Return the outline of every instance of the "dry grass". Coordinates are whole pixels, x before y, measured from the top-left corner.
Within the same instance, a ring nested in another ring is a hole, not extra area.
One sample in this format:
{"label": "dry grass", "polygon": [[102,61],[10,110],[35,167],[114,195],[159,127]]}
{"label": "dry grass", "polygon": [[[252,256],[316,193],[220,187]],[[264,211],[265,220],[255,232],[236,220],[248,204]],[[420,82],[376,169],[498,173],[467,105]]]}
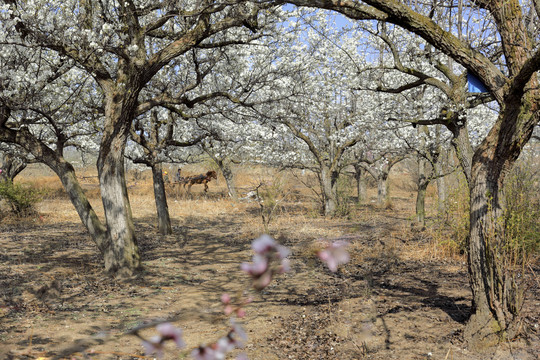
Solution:
{"label": "dry grass", "polygon": [[[291,250],[291,272],[280,276],[262,293],[249,292],[249,279],[237,269],[239,264],[251,259],[250,242],[264,231],[258,203],[248,201],[234,202],[229,199],[223,177],[211,182],[209,193],[204,195],[202,186],[194,186],[192,198],[169,190],[168,203],[174,230],[174,235],[162,237],[157,234],[151,175],[145,173],[137,180],[128,177],[130,198],[145,269],[136,282],[119,283],[103,276],[99,253],[87,235],[69,201],[63,196],[49,197],[39,204],[40,218],[3,223],[0,232],[0,322],[0,358],[31,359],[55,353],[78,340],[91,341],[86,348],[93,351],[92,359],[127,359],[144,358],[139,339],[123,335],[125,331],[150,319],[173,317],[177,325],[183,327],[189,348],[215,340],[227,331],[227,317],[220,311],[219,298],[221,293],[252,295],[255,300],[246,307],[247,315],[244,325],[249,337],[245,350],[251,360],[292,359],[424,359],[428,357],[443,359],[451,352],[456,360],[480,360],[486,357],[466,351],[459,337],[471,302],[463,257],[447,257],[432,233],[412,227],[414,196],[403,182],[402,173],[391,179],[392,208],[388,209],[375,206],[376,189],[369,189],[367,205],[357,206],[351,201],[349,215],[332,219],[321,218],[311,191],[297,184],[294,177],[261,167],[247,169],[236,168],[240,196],[262,181],[273,181],[281,175],[290,194],[280,205],[268,231]],[[329,272],[315,257],[319,241],[337,238],[350,240],[351,261],[335,274]],[[104,214],[92,170],[82,171],[81,182],[99,216]],[[54,188],[58,185],[50,174],[31,168],[23,173],[24,181]],[[535,289],[526,311],[529,325],[539,321],[535,306],[540,303],[539,291]],[[523,343],[513,343],[512,350],[524,359],[533,359],[539,354]],[[207,172],[208,166],[186,166],[182,171],[187,175]],[[170,352],[165,359],[189,358],[188,354]],[[91,337],[101,331],[106,331],[107,342]],[[142,334],[152,336],[155,330],[147,329]],[[540,344],[534,335],[530,344]],[[428,204],[431,209],[435,203],[432,198]]]}

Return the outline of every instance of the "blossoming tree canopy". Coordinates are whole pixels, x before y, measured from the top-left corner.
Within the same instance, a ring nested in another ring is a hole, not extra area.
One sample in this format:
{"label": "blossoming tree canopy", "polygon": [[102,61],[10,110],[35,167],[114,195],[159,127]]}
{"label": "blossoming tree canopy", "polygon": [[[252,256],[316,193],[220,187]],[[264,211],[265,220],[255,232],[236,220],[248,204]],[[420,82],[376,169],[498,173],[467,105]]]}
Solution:
{"label": "blossoming tree canopy", "polygon": [[[123,153],[133,119],[144,110],[168,102],[182,100],[157,97],[150,99],[140,99],[141,92],[163,68],[195,47],[217,48],[233,42],[243,42],[272,16],[272,11],[264,12],[260,18],[257,14],[264,8],[271,8],[271,4],[263,4],[241,1],[228,3],[224,6],[188,1],[153,3],[146,1],[61,1],[55,2],[35,0],[23,2],[10,2],[3,5],[2,14],[2,35],[6,43],[16,44],[51,52],[60,62],[75,65],[94,80],[101,99],[100,108],[104,113],[97,165],[106,220],[105,226],[93,215],[85,224],[95,239],[103,255],[106,271],[114,275],[130,275],[141,265],[123,171]],[[87,202],[79,208],[84,212],[92,212]],[[73,194],[72,201],[84,202],[78,194]]]}
{"label": "blossoming tree canopy", "polygon": [[[515,286],[508,290],[503,284],[511,282],[512,272],[501,264],[504,258],[504,228],[499,220],[503,216],[504,208],[502,189],[505,176],[520,154],[540,120],[538,109],[540,94],[537,84],[537,73],[540,68],[540,51],[538,47],[538,32],[533,24],[539,17],[535,3],[516,0],[501,0],[465,2],[460,0],[428,5],[387,0],[351,1],[331,0],[323,2],[315,0],[291,0],[295,5],[321,7],[337,11],[355,20],[376,20],[395,24],[415,34],[463,66],[482,82],[500,108],[498,118],[472,156],[469,184],[471,202],[470,213],[469,270],[473,295],[473,314],[467,325],[465,336],[473,346],[483,347],[492,345],[502,338],[512,338],[520,331],[520,312],[522,297],[518,295],[521,290]],[[464,33],[463,19],[465,15],[476,25],[468,28],[473,36]],[[452,25],[442,19],[455,19]]]}

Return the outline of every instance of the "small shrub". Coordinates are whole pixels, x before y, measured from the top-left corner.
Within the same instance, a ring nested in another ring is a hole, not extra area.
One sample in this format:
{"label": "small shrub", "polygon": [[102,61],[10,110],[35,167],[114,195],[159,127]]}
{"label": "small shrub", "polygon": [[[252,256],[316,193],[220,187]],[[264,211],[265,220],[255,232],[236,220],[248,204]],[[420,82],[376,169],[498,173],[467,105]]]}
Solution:
{"label": "small shrub", "polygon": [[290,192],[286,185],[285,179],[281,175],[274,178],[273,181],[261,181],[257,187],[252,191],[254,198],[259,204],[259,213],[261,217],[265,233],[269,233],[269,227],[277,212],[281,207],[281,205],[287,198]]}
{"label": "small shrub", "polygon": [[5,200],[9,205],[14,214],[21,217],[36,214],[35,205],[43,199],[44,191],[18,184],[14,184],[10,180],[6,181],[0,182],[0,198]]}
{"label": "small shrub", "polygon": [[353,195],[354,186],[351,183],[351,179],[348,177],[342,176],[338,178],[337,189],[337,203],[336,216],[341,217],[346,217],[350,215],[352,208],[350,200]]}
{"label": "small shrub", "polygon": [[467,249],[467,240],[469,235],[470,219],[469,208],[470,208],[468,187],[464,176],[459,176],[457,180],[456,186],[452,187],[453,190],[449,193],[446,201],[444,210],[438,217],[438,230],[435,236],[437,240],[437,246],[441,247],[443,252],[451,256],[465,253]]}
{"label": "small shrub", "polygon": [[504,250],[511,258],[512,263],[517,264],[521,264],[526,263],[530,256],[536,253],[540,250],[540,222],[537,221],[540,216],[540,189],[538,181],[538,172],[532,171],[535,167],[530,164],[524,163],[519,163],[512,171],[506,179],[504,189],[507,206],[504,218],[505,236]]}
{"label": "small shrub", "polygon": [[[523,266],[540,251],[540,224],[537,220],[540,216],[540,191],[538,177],[538,171],[532,171],[537,168],[525,160],[518,163],[507,176],[504,186],[504,192],[506,207],[503,218],[499,220],[504,228],[505,235],[503,239],[497,239],[497,243],[500,249],[502,257],[508,262],[506,266],[512,267],[519,265]],[[436,235],[438,245],[443,247],[450,254],[465,253],[470,224],[469,213],[469,195],[467,185],[464,178],[460,176],[457,184],[449,195],[445,204],[445,211],[439,215],[439,231]]]}

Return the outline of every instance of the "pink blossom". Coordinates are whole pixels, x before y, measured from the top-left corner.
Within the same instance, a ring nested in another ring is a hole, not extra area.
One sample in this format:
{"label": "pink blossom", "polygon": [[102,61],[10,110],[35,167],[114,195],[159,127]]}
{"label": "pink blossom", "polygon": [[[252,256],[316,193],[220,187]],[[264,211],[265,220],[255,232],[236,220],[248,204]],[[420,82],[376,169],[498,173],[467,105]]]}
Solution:
{"label": "pink blossom", "polygon": [[215,345],[216,352],[223,354],[225,354],[233,350],[234,350],[235,346],[233,341],[227,336],[219,339],[218,340]]}
{"label": "pink blossom", "polygon": [[224,307],[224,311],[225,315],[230,315],[234,310],[233,306],[229,305],[227,305]]}
{"label": "pink blossom", "polygon": [[230,295],[226,293],[225,293],[221,295],[221,302],[226,305],[230,303],[231,299]]}
{"label": "pink blossom", "polygon": [[281,265],[279,266],[278,271],[281,275],[282,274],[286,272],[290,271],[290,263],[289,259],[284,259],[281,261]]}
{"label": "pink blossom", "polygon": [[156,329],[161,336],[161,342],[168,340],[173,340],[178,348],[184,348],[185,344],[182,338],[182,330],[169,323],[162,323],[157,326]]}
{"label": "pink blossom", "polygon": [[215,350],[208,346],[201,346],[196,349],[192,351],[191,356],[196,360],[215,360],[222,359],[224,358],[224,354],[218,354]]}
{"label": "pink blossom", "polygon": [[252,264],[246,263],[241,264],[241,269],[251,275],[258,276],[259,276],[266,272],[268,268],[269,262],[269,258],[258,254],[253,255],[253,262]]}
{"label": "pink blossom", "polygon": [[276,252],[279,254],[278,257],[280,259],[285,259],[290,253],[289,249],[284,246],[278,244],[273,238],[266,234],[263,234],[258,238],[253,241],[252,246],[253,251],[257,254],[264,255],[270,252]]}
{"label": "pink blossom", "polygon": [[159,335],[154,336],[148,340],[143,340],[142,344],[145,349],[145,352],[147,355],[156,354],[156,357],[161,358],[164,354],[164,348],[163,344],[168,340],[173,340],[178,348],[181,348],[185,346],[185,343],[183,342],[181,329],[177,328],[173,325],[169,323],[162,323],[156,326],[156,330],[158,331]]}
{"label": "pink blossom", "polygon": [[273,238],[266,234],[263,234],[252,242],[252,249],[253,249],[255,253],[261,254],[265,253],[270,250],[277,247],[278,245]]}
{"label": "pink blossom", "polygon": [[241,269],[249,274],[253,279],[253,285],[257,290],[261,290],[269,285],[274,274],[280,274],[289,270],[289,263],[286,258],[290,253],[289,249],[276,243],[274,239],[267,235],[263,235],[252,242],[252,247],[255,253],[253,257],[253,263],[241,263]]}
{"label": "pink blossom", "polygon": [[227,335],[218,339],[218,341],[210,345],[205,346],[201,346],[192,351],[191,355],[196,360],[220,360],[225,359],[227,353],[237,348],[243,347],[243,341],[247,340],[246,334],[242,327],[233,320],[231,320],[231,329]]}
{"label": "pink blossom", "polygon": [[339,240],[328,245],[322,250],[318,251],[317,255],[322,261],[326,263],[330,271],[336,272],[339,265],[344,264],[348,262],[350,258],[349,254],[346,248],[349,244],[348,242]]}
{"label": "pink blossom", "polygon": [[236,311],[236,315],[240,318],[241,318],[245,317],[246,313],[246,311],[244,309],[240,308],[239,307]]}
{"label": "pink blossom", "polygon": [[154,336],[148,341],[142,341],[142,344],[145,350],[145,354],[149,355],[154,354],[159,358],[163,357],[164,354],[163,349],[163,345],[161,341],[161,337],[159,336]]}
{"label": "pink blossom", "polygon": [[231,320],[231,324],[232,328],[229,334],[229,338],[233,339],[234,342],[236,347],[242,348],[243,346],[243,341],[247,341],[247,335],[241,325],[237,323],[232,319]]}

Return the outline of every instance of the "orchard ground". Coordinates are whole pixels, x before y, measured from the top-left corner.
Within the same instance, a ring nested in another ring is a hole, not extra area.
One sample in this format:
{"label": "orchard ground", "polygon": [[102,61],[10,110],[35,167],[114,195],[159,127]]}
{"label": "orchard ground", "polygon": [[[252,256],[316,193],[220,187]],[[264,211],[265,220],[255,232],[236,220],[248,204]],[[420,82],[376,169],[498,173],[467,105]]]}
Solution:
{"label": "orchard ground", "polygon": [[[240,320],[248,335],[243,352],[252,360],[295,359],[539,359],[540,352],[540,264],[532,262],[529,270],[530,284],[524,309],[527,336],[480,354],[469,352],[460,337],[471,306],[465,256],[450,253],[440,243],[442,234],[430,226],[424,231],[413,226],[415,194],[406,175],[394,172],[391,176],[391,207],[375,206],[376,189],[370,189],[367,204],[357,206],[350,191],[351,203],[344,216],[328,219],[319,216],[317,203],[311,192],[289,175],[283,175],[282,201],[269,228],[271,235],[291,250],[291,271],[277,278],[261,294],[250,290],[250,279],[240,271],[240,263],[251,261],[251,242],[264,231],[257,201],[245,200],[235,203],[228,198],[224,180],[211,181],[208,194],[202,193],[202,186],[194,186],[191,198],[170,189],[168,201],[174,232],[172,236],[160,236],[156,230],[155,208],[149,172],[139,179],[129,178],[130,196],[144,268],[137,278],[123,282],[104,277],[100,256],[54,176],[45,174],[43,168],[33,166],[20,174],[20,180],[48,189],[48,196],[38,206],[38,214],[24,219],[5,217],[0,226],[0,359],[26,359],[49,358],[70,353],[77,359],[83,359],[83,350],[90,359],[140,359],[145,357],[140,339],[126,334],[129,330],[155,320],[170,319],[183,330],[187,348],[181,352],[170,347],[164,359],[190,358],[189,352],[200,344],[211,343],[227,333],[229,321],[219,300],[223,293],[254,298],[246,307],[246,317]],[[348,239],[351,261],[332,274],[316,257],[315,250],[322,240]],[[237,183],[241,196],[262,182],[280,177],[270,169],[238,170]],[[81,172],[81,181],[95,209],[102,216],[97,179],[92,172]],[[428,197],[429,223],[435,222],[434,199]],[[183,175],[202,173],[209,169],[184,167]],[[150,337],[156,333],[152,327],[140,331],[143,336]]]}

